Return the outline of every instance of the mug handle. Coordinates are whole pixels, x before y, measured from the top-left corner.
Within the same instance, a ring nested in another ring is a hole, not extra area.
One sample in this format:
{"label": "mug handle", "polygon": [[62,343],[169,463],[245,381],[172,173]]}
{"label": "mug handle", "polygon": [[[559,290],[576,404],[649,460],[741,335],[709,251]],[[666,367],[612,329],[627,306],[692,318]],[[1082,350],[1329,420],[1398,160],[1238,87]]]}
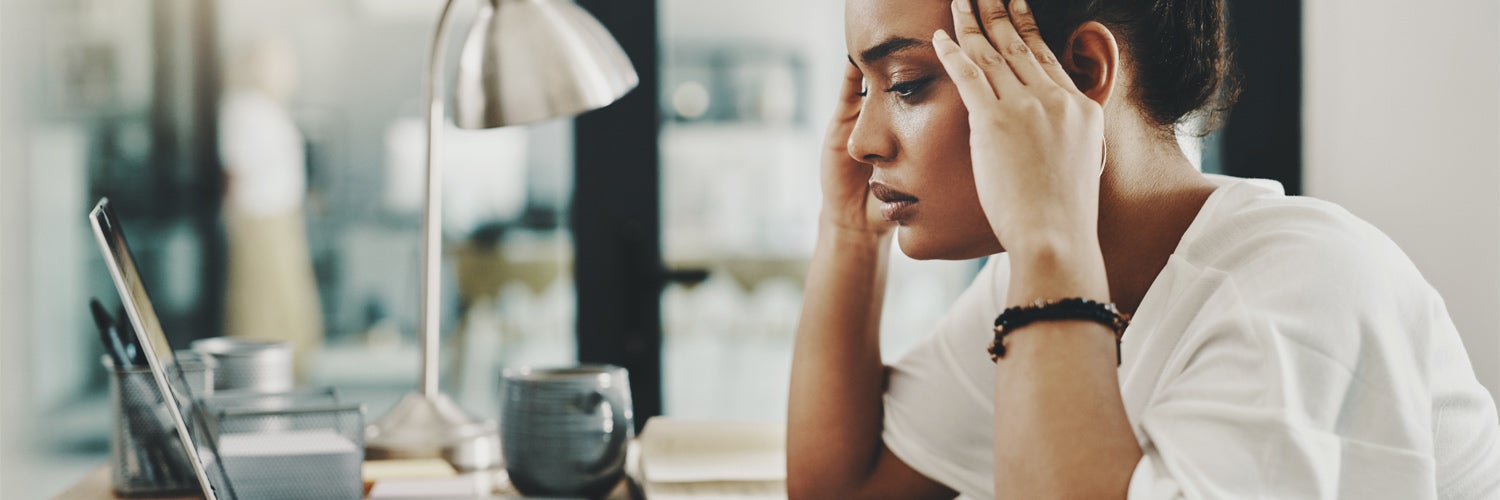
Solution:
{"label": "mug handle", "polygon": [[626,411],[621,397],[594,390],[598,403],[595,407],[604,406],[610,414],[613,421],[609,444],[600,458],[585,468],[585,472],[591,475],[601,476],[609,472],[613,465],[625,454],[626,442],[631,431],[631,422],[625,417]]}

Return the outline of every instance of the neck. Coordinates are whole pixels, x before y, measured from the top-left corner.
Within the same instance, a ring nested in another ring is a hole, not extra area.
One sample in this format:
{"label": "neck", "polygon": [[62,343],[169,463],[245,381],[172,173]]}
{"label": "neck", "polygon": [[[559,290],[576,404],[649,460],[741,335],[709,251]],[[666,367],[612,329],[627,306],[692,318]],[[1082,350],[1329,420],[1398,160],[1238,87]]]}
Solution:
{"label": "neck", "polygon": [[1185,232],[1215,186],[1194,168],[1173,139],[1118,138],[1109,144],[1106,169],[1101,180],[1099,235],[1112,300],[1122,311],[1133,314],[1152,283],[1164,267]]}

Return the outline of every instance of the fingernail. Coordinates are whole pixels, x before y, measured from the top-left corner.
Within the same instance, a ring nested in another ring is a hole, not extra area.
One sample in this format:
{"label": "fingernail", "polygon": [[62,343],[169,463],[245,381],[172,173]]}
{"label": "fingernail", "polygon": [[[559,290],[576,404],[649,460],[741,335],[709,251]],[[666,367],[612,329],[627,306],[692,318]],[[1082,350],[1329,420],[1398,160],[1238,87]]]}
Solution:
{"label": "fingernail", "polygon": [[933,36],[935,42],[945,41],[947,42],[951,42],[951,39],[944,30],[940,29],[936,30]]}
{"label": "fingernail", "polygon": [[953,0],[955,7],[961,12],[967,13],[971,12],[971,7],[968,0]]}
{"label": "fingernail", "polygon": [[1025,0],[1012,0],[1010,4],[1010,10],[1015,13],[1024,13],[1028,12],[1029,8]]}

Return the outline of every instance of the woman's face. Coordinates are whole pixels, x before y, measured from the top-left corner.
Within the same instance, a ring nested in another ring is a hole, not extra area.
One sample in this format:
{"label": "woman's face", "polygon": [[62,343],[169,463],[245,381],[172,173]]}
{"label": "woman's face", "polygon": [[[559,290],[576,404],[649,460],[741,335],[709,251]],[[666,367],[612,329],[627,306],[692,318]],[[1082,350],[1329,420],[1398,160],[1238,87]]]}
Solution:
{"label": "woman's face", "polygon": [[849,154],[859,161],[873,165],[872,186],[876,196],[889,200],[916,200],[912,203],[887,203],[883,213],[898,221],[897,237],[903,252],[914,259],[968,259],[1002,252],[979,203],[969,155],[967,113],[955,86],[948,78],[929,41],[936,29],[952,30],[952,20],[947,0],[846,0],[846,42],[850,57],[864,75],[866,95],[848,145]]}

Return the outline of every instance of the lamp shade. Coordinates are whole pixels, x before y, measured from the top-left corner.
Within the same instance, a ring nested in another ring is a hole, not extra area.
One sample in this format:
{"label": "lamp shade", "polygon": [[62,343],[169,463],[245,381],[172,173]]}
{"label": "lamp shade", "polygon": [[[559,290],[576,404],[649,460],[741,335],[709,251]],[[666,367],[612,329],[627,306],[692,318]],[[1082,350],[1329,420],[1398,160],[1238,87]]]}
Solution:
{"label": "lamp shade", "polygon": [[480,9],[460,55],[455,84],[454,120],[460,128],[475,129],[521,124],[574,115],[608,105],[637,86],[639,79],[627,56],[611,35],[593,16],[570,0],[481,0]]}

